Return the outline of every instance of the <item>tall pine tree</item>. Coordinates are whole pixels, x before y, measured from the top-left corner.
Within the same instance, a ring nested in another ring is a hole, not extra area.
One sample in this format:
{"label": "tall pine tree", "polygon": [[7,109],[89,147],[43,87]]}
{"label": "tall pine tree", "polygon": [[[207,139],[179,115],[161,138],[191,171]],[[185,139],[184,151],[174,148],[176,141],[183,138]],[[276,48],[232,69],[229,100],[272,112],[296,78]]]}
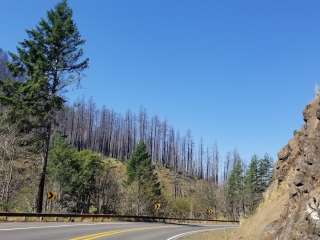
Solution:
{"label": "tall pine tree", "polygon": [[250,214],[253,212],[257,205],[260,200],[259,192],[258,191],[258,170],[259,160],[257,155],[254,155],[251,160],[246,173],[244,182],[245,186],[244,187],[246,200],[245,201]]}
{"label": "tall pine tree", "polygon": [[17,54],[11,53],[12,63],[8,66],[14,76],[23,76],[23,81],[14,83],[9,81],[4,81],[1,83],[2,89],[1,103],[6,105],[10,108],[9,121],[18,122],[21,130],[26,132],[35,131],[34,139],[38,150],[41,155],[42,163],[36,202],[36,212],[42,212],[44,188],[47,169],[48,154],[51,136],[56,112],[62,108],[65,101],[63,93],[67,86],[76,81],[80,80],[81,73],[88,65],[88,59],[82,59],[83,51],[82,46],[85,42],[81,37],[77,27],[72,18],[72,11],[65,0],[57,4],[54,9],[47,12],[47,17],[40,20],[39,24],[31,30],[27,30],[28,38],[21,42],[17,49]]}
{"label": "tall pine tree", "polygon": [[263,158],[259,159],[257,155],[253,156],[247,170],[245,178],[245,200],[247,208],[250,214],[252,214],[260,202],[263,198],[263,194],[271,183],[273,166],[273,162],[271,157],[267,153]]}
{"label": "tall pine tree", "polygon": [[244,198],[244,184],[243,165],[241,161],[242,160],[237,160],[235,163],[234,167],[231,172],[227,182],[225,192],[226,190],[226,198],[227,206],[229,214],[234,218],[232,219],[239,219],[240,215],[245,213]]}
{"label": "tall pine tree", "polygon": [[261,193],[265,192],[266,188],[267,189],[271,182],[273,173],[273,161],[271,157],[267,154],[265,154],[263,158],[259,160],[258,171],[258,191]]}

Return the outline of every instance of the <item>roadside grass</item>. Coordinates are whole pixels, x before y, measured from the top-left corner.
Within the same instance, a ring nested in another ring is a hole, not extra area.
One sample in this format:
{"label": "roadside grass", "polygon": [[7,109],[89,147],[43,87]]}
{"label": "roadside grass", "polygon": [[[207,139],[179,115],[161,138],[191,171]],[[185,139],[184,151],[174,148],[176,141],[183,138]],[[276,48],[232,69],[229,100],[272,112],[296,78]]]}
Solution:
{"label": "roadside grass", "polygon": [[267,227],[275,221],[281,218],[281,214],[286,207],[285,207],[288,202],[289,193],[288,180],[286,178],[280,186],[275,183],[269,187],[268,191],[264,195],[264,201],[260,205],[257,210],[255,214],[247,219],[242,219],[239,230],[237,236],[233,239],[253,240],[260,239],[264,238],[271,239],[265,231]]}
{"label": "roadside grass", "polygon": [[196,234],[190,235],[183,238],[182,240],[233,240],[232,235],[238,230],[234,229],[227,229],[225,230],[220,230],[207,232]]}
{"label": "roadside grass", "polygon": [[[264,232],[267,226],[276,220],[279,219],[283,209],[288,201],[288,178],[279,186],[274,183],[264,195],[264,201],[260,205],[257,210],[255,214],[247,219],[241,219],[240,229],[231,229],[218,231],[214,231],[202,233],[187,236],[182,240],[254,240],[261,239],[265,236]],[[291,176],[289,173],[289,177]]]}

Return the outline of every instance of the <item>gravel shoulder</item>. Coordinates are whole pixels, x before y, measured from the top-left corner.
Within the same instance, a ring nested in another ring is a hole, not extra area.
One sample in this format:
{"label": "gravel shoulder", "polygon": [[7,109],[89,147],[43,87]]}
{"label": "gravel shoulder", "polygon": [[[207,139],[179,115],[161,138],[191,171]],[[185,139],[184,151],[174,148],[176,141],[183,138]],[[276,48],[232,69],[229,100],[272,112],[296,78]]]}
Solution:
{"label": "gravel shoulder", "polygon": [[207,232],[191,235],[184,238],[181,240],[230,240],[234,239],[232,237],[237,230],[233,229],[225,229],[227,230],[222,230]]}

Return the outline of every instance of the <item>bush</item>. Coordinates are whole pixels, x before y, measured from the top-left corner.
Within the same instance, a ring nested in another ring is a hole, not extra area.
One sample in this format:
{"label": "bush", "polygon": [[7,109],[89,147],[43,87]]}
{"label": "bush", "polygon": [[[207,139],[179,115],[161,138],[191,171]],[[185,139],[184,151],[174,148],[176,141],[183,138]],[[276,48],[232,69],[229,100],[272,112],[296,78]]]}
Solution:
{"label": "bush", "polygon": [[189,199],[184,198],[180,198],[175,200],[171,203],[173,205],[171,206],[172,210],[173,216],[181,218],[187,218],[190,216],[191,208],[191,204]]}

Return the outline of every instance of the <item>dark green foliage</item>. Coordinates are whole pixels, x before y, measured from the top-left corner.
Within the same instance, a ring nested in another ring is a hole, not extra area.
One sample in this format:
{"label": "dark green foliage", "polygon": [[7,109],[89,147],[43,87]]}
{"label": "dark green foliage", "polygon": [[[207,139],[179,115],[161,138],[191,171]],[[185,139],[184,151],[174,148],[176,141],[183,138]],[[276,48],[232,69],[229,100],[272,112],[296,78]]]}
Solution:
{"label": "dark green foliage", "polygon": [[233,169],[228,179],[225,189],[226,198],[227,210],[229,214],[232,218],[237,219],[242,215],[246,216],[252,214],[255,210],[258,205],[263,198],[263,194],[271,183],[272,178],[273,162],[271,157],[267,154],[260,160],[257,155],[253,156],[244,175],[244,168],[241,160],[237,160]]}
{"label": "dark green foliage", "polygon": [[245,211],[244,206],[244,179],[243,166],[241,160],[237,160],[239,161],[236,161],[235,165],[228,179],[228,181],[226,187],[226,198],[228,211],[230,216],[234,219],[239,219],[240,215]]}
{"label": "dark green foliage", "polygon": [[268,187],[269,186],[272,179],[273,173],[273,161],[271,157],[267,154],[265,154],[265,156],[261,159],[259,160],[258,171],[257,176],[258,174],[258,191],[261,193],[263,193]]}
{"label": "dark green foliage", "polygon": [[49,145],[56,112],[62,108],[65,101],[63,92],[68,85],[80,79],[80,74],[88,65],[88,59],[82,59],[83,52],[82,47],[85,41],[81,37],[77,28],[72,18],[72,11],[68,6],[66,1],[61,1],[54,9],[47,12],[47,17],[40,20],[37,26],[31,30],[27,30],[28,38],[21,42],[17,49],[17,54],[11,53],[11,62],[7,65],[14,77],[23,77],[23,81],[10,80],[1,81],[1,94],[0,103],[8,107],[8,121],[17,123],[22,132],[27,132],[34,131],[35,136],[32,142],[36,142],[36,146],[43,159],[43,164],[40,178],[36,208],[37,212],[42,212],[43,195],[46,171]]}
{"label": "dark green foliage", "polygon": [[140,141],[136,147],[131,157],[128,161],[127,166],[128,181],[127,182],[129,185],[135,182],[138,184],[138,199],[140,202],[143,198],[145,201],[147,211],[153,212],[153,204],[157,202],[162,202],[161,190],[161,186],[156,172],[146,148],[146,146],[143,141]]}
{"label": "dark green foliage", "polygon": [[[10,91],[5,91],[2,97],[3,103],[13,107],[13,114],[20,110],[24,112],[24,121],[31,121],[31,127],[42,127],[52,121],[54,116],[55,111],[61,109],[65,100],[62,93],[66,86],[79,79],[81,71],[88,66],[88,59],[82,60],[83,51],[81,47],[84,43],[72,18],[72,11],[68,6],[66,1],[62,1],[52,10],[48,11],[46,19],[41,19],[38,25],[33,29],[27,31],[29,38],[24,40],[17,48],[17,54],[11,53],[12,62],[8,64],[9,68],[14,76],[24,76],[24,80],[18,84],[7,81],[2,83],[4,89],[10,88]],[[22,118],[16,118],[17,121]]]}
{"label": "dark green foliage", "polygon": [[41,19],[38,25],[34,28],[27,31],[29,39],[24,40],[17,49],[17,54],[10,53],[13,62],[9,66],[12,73],[17,76],[21,75],[25,75],[28,80],[35,81],[39,75],[45,77],[44,82],[38,81],[39,85],[43,84],[47,86],[49,91],[57,91],[64,87],[68,82],[77,78],[82,70],[86,68],[88,64],[88,59],[82,60],[83,51],[81,47],[85,42],[81,37],[77,28],[72,18],[72,11],[68,6],[66,1],[62,1],[52,10],[48,11],[46,19]]}
{"label": "dark green foliage", "polygon": [[253,157],[249,165],[245,178],[245,188],[246,204],[250,214],[252,214],[262,199],[263,198],[263,194],[271,183],[272,178],[273,162],[271,157],[267,153],[264,158],[260,159],[255,155]]}
{"label": "dark green foliage", "polygon": [[100,175],[102,168],[102,163],[101,158],[99,155],[88,150],[77,151],[65,142],[61,137],[57,137],[54,142],[53,147],[50,151],[49,174],[53,181],[58,182],[60,191],[61,191],[60,202],[62,208],[69,212],[88,213],[98,186],[96,182],[97,177]]}
{"label": "dark green foliage", "polygon": [[259,160],[257,155],[254,155],[252,158],[247,170],[245,177],[244,183],[244,187],[246,200],[246,205],[248,209],[249,213],[252,213],[255,209],[261,198],[261,197],[258,190],[259,188],[258,170],[259,164]]}
{"label": "dark green foliage", "polygon": [[141,141],[136,147],[134,151],[127,164],[128,178],[128,183],[130,184],[134,181],[139,181],[146,173],[146,167],[151,166],[151,160],[146,148],[146,145]]}

